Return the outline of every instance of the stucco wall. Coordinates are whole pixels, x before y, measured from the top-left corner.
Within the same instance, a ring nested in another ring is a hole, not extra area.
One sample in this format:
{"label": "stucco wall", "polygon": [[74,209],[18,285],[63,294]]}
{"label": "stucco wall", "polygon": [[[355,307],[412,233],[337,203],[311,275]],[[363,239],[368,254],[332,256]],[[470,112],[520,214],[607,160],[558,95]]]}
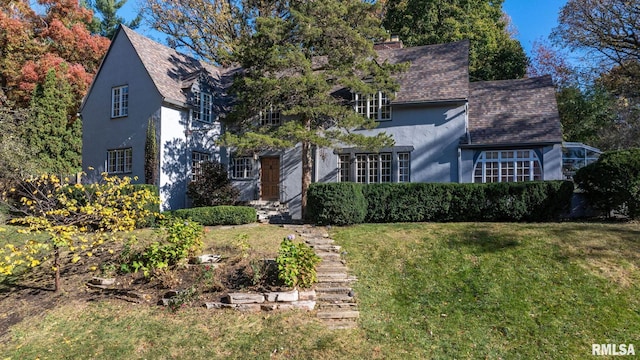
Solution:
{"label": "stucco wall", "polygon": [[[451,105],[449,106],[403,106],[394,107],[391,121],[380,122],[377,128],[362,132],[372,136],[383,131],[393,137],[396,147],[405,147],[414,148],[411,152],[410,176],[411,182],[458,182],[458,147],[460,140],[465,134],[465,105]],[[332,182],[337,181],[338,172],[337,167],[338,157],[333,150],[321,149],[316,152],[316,179],[320,182]]]}
{"label": "stucco wall", "polygon": [[[83,145],[82,164],[85,171],[91,166],[96,170],[88,173],[90,178],[106,170],[107,150],[132,147],[132,172],[125,175],[138,177],[138,182],[144,182],[144,143],[148,119],[158,112],[161,105],[162,100],[141,62],[136,56],[133,48],[125,36],[119,36],[113,44],[92,86],[81,113],[83,124]],[[128,116],[111,119],[111,88],[122,85],[129,85]]]}

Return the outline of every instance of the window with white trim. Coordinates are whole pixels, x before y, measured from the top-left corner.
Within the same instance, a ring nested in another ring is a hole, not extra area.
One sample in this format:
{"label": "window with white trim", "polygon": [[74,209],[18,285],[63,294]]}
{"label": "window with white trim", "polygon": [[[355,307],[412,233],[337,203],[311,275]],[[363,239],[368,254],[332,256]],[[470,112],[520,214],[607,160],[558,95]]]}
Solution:
{"label": "window with white trim", "polygon": [[124,86],[112,87],[112,97],[111,116],[112,118],[123,117],[128,115],[128,85],[122,85]]}
{"label": "window with white trim", "polygon": [[516,182],[542,180],[542,167],[536,152],[532,150],[509,150],[505,151],[483,151],[477,159],[474,170],[474,182],[479,183],[502,182]]}
{"label": "window with white trim", "polygon": [[339,174],[338,181],[341,182],[347,182],[351,180],[350,177],[350,155],[348,154],[341,154],[339,155],[338,156],[338,164]]}
{"label": "window with white trim", "polygon": [[193,101],[194,105],[193,112],[193,120],[209,123],[213,122],[212,112],[213,98],[212,94],[205,92],[199,90],[194,88],[193,91]]}
{"label": "window with white trim", "polygon": [[402,152],[397,154],[398,158],[398,182],[410,182],[410,153],[406,152]]}
{"label": "window with white trim", "polygon": [[193,151],[192,154],[192,167],[191,171],[192,175],[191,177],[192,181],[196,181],[201,180],[203,173],[201,164],[208,161],[211,161],[211,154],[203,152]]}
{"label": "window with white trim", "polygon": [[237,157],[232,159],[230,169],[231,167],[231,177],[237,179],[245,179],[253,177],[253,157]]}
{"label": "window with white trim", "polygon": [[378,121],[391,120],[391,103],[389,98],[386,93],[380,91],[372,95],[365,95],[357,93],[353,93],[354,106],[357,113],[365,117]]}
{"label": "window with white trim", "polygon": [[280,111],[276,109],[271,105],[268,110],[264,110],[260,112],[260,122],[261,126],[277,126],[281,124],[281,116]]}
{"label": "window with white trim", "polygon": [[375,153],[371,154],[355,154],[356,180],[357,183],[372,183],[391,182],[391,171],[392,167],[391,158],[391,153]]}
{"label": "window with white trim", "polygon": [[113,174],[130,173],[132,170],[132,148],[125,148],[121,149],[115,149],[107,151],[107,164],[106,169],[109,174]]}

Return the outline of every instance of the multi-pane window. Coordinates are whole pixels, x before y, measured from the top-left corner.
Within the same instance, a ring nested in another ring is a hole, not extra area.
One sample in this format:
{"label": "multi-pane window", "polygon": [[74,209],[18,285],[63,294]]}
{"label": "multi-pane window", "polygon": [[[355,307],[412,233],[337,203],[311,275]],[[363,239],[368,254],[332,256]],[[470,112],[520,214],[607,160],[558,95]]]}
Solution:
{"label": "multi-pane window", "polygon": [[107,151],[107,172],[111,174],[130,173],[132,170],[132,148],[125,148],[121,149],[115,149]]}
{"label": "multi-pane window", "polygon": [[212,112],[213,98],[210,93],[199,91],[201,90],[193,89],[193,99],[194,105],[193,120],[200,121],[210,123],[212,122]]}
{"label": "multi-pane window", "polygon": [[391,182],[392,158],[390,153],[383,153],[379,154],[356,154],[355,158],[356,174],[356,182],[361,183],[370,183]]}
{"label": "multi-pane window", "polygon": [[230,169],[231,167],[231,174],[232,178],[240,179],[251,178],[253,177],[253,157],[237,157],[232,159]]}
{"label": "multi-pane window", "polygon": [[511,150],[507,151],[485,151],[480,154],[476,163],[474,171],[474,182],[478,183],[501,182],[517,182],[538,180],[542,180],[542,168],[537,155],[534,150]]}
{"label": "multi-pane window", "polygon": [[340,154],[338,158],[339,178],[338,180],[341,182],[346,182],[350,181],[350,155],[348,154]]}
{"label": "multi-pane window", "polygon": [[123,117],[128,115],[128,85],[125,85],[112,88],[112,96],[111,117],[114,118],[119,117]]}
{"label": "multi-pane window", "polygon": [[276,126],[281,124],[281,118],[280,111],[271,107],[269,107],[269,109],[260,112],[260,122],[261,126]]}
{"label": "multi-pane window", "polygon": [[397,153],[398,159],[398,182],[410,182],[410,154],[407,152]]}
{"label": "multi-pane window", "polygon": [[201,180],[203,174],[202,163],[209,161],[211,161],[211,155],[208,153],[193,151],[192,154],[192,181],[196,181]]}
{"label": "multi-pane window", "polygon": [[383,92],[378,92],[375,94],[369,95],[365,95],[357,93],[353,93],[354,106],[357,113],[370,119],[381,121],[391,119],[391,102],[387,95]]}

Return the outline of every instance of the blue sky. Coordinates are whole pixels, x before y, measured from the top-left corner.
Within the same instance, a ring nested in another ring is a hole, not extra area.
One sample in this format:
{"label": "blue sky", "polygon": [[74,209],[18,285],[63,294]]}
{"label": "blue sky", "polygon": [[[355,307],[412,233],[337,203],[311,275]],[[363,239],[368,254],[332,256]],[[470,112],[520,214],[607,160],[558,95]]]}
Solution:
{"label": "blue sky", "polygon": [[553,28],[557,26],[558,14],[560,9],[566,2],[566,0],[506,0],[503,4],[503,10],[511,17],[513,24],[518,29],[518,34],[516,37],[521,43],[526,52],[530,54],[531,47],[534,41],[547,40],[547,39]]}
{"label": "blue sky", "polygon": [[[503,10],[511,17],[512,21],[518,32],[516,37],[521,43],[527,54],[530,54],[530,50],[534,41],[547,39],[552,29],[557,25],[558,13],[560,8],[565,4],[567,0],[505,0],[503,4]],[[129,20],[133,18],[136,10],[139,6],[138,2],[143,0],[128,0],[121,12],[122,16]],[[160,33],[155,32],[151,30],[143,24],[137,31],[156,40],[163,40]]]}

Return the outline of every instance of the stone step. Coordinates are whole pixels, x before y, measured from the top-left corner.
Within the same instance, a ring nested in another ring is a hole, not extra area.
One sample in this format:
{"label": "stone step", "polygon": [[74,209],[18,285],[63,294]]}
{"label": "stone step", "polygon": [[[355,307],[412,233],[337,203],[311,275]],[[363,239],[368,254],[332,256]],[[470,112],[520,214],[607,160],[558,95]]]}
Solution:
{"label": "stone step", "polygon": [[355,319],[359,317],[359,312],[357,311],[318,311],[317,316],[321,319]]}
{"label": "stone step", "polygon": [[354,301],[353,297],[346,294],[321,293],[317,293],[316,295],[316,299],[320,302],[338,303],[340,302],[349,303]]}
{"label": "stone step", "polygon": [[332,252],[339,253],[341,249],[341,246],[337,245],[310,245],[315,251],[330,252]]}
{"label": "stone step", "polygon": [[353,302],[343,302],[333,303],[321,302],[317,302],[317,309],[319,310],[334,311],[344,311],[342,310],[357,311],[358,307],[357,303]]}
{"label": "stone step", "polygon": [[321,264],[316,267],[316,271],[318,274],[323,273],[345,273],[345,275],[348,271],[348,267],[345,265],[339,264],[341,265],[323,265]]}
{"label": "stone step", "polygon": [[312,238],[310,239],[306,239],[305,241],[310,247],[326,245],[331,245],[335,243],[334,240],[327,238]]}
{"label": "stone step", "polygon": [[354,294],[353,289],[349,287],[324,287],[322,288],[317,288],[316,291],[316,295],[322,293],[344,294]]}
{"label": "stone step", "polygon": [[317,275],[318,282],[325,282],[330,281],[330,282],[338,280],[347,280],[349,275],[345,272],[318,272]]}
{"label": "stone step", "polygon": [[340,261],[341,257],[341,256],[339,253],[327,252],[322,251],[318,252],[317,250],[316,255],[318,255],[321,259],[325,260],[334,261]]}
{"label": "stone step", "polygon": [[358,323],[357,323],[356,319],[341,319],[337,320],[331,319],[325,319],[324,322],[328,329],[333,330],[346,330],[356,328],[358,327]]}
{"label": "stone step", "polygon": [[344,311],[342,310],[357,311],[358,307],[357,303],[353,302],[343,302],[333,303],[321,302],[317,302],[317,308],[318,310],[329,311]]}

